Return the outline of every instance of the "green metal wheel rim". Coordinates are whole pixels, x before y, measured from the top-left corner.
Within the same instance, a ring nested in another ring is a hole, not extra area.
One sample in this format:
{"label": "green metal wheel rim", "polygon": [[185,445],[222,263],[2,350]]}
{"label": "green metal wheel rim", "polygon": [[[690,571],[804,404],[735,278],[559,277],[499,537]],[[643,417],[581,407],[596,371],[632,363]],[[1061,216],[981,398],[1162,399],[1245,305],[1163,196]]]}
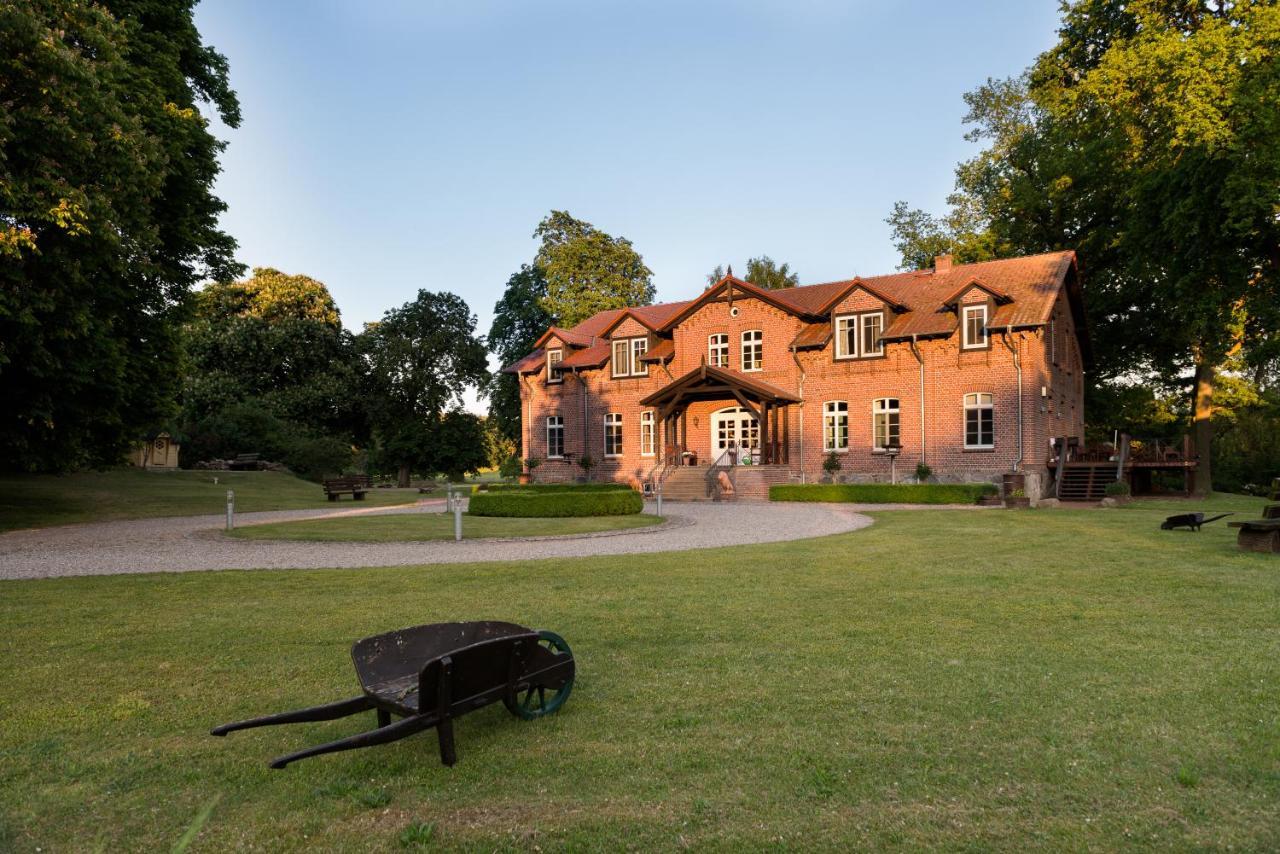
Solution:
{"label": "green metal wheel rim", "polygon": [[[530,685],[525,691],[517,693],[514,698],[504,698],[504,703],[511,713],[525,720],[532,720],[556,712],[567,701],[573,686],[573,679],[557,690],[549,691],[543,686]],[[545,646],[555,653],[572,655],[569,645],[560,635],[547,630],[539,630],[539,643]]]}

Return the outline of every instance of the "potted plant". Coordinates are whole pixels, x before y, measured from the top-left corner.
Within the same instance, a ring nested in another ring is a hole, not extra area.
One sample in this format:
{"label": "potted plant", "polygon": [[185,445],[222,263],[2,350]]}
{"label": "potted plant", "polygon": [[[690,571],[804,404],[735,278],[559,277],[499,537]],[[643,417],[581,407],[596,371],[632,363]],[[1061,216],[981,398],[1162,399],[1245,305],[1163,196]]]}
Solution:
{"label": "potted plant", "polygon": [[1030,507],[1030,499],[1026,494],[1025,490],[1020,488],[1015,488],[1007,493],[1005,497],[1005,507],[1008,509],[1024,509]]}
{"label": "potted plant", "polygon": [[923,484],[928,482],[932,475],[932,470],[930,466],[923,462],[919,462],[916,467],[915,475],[917,483]]}
{"label": "potted plant", "polygon": [[588,454],[583,453],[578,461],[579,466],[583,469],[585,482],[590,482],[590,471],[596,464],[593,458]]}
{"label": "potted plant", "polygon": [[520,475],[520,483],[525,484],[532,483],[534,479],[534,472],[542,463],[541,458],[535,456],[524,459],[525,472]]}
{"label": "potted plant", "polygon": [[833,451],[827,454],[823,462],[823,469],[826,474],[824,480],[828,483],[834,483],[836,475],[842,468],[842,463],[838,454]]}

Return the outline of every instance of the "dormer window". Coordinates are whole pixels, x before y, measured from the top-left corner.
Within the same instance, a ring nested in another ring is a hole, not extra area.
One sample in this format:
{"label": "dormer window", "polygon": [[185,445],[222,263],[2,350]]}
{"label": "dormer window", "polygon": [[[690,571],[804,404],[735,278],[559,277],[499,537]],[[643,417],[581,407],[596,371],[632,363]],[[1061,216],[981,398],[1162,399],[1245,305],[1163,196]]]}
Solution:
{"label": "dormer window", "polygon": [[987,332],[988,312],[987,304],[980,305],[970,305],[962,307],[962,349],[986,349],[989,344]]}
{"label": "dormer window", "polygon": [[563,360],[563,353],[562,349],[552,349],[547,351],[546,358],[546,382],[549,384],[561,383],[563,379],[555,369],[558,364]]}
{"label": "dormer window", "polygon": [[648,339],[643,337],[637,338],[617,339],[612,342],[611,376],[616,378],[648,376],[648,365],[639,359],[648,351]]}
{"label": "dormer window", "polygon": [[884,313],[880,311],[855,314],[842,315],[835,317],[835,358],[842,359],[872,358],[884,355],[882,336],[884,331]]}

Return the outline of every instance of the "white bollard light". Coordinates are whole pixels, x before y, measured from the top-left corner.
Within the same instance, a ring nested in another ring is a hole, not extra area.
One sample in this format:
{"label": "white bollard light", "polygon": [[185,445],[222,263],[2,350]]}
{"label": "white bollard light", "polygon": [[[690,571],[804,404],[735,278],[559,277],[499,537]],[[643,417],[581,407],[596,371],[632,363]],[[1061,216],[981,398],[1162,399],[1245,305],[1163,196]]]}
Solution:
{"label": "white bollard light", "polygon": [[226,530],[230,531],[234,529],[234,490],[227,490],[226,522]]}
{"label": "white bollard light", "polygon": [[454,525],[455,541],[461,541],[462,537],[462,523],[461,502],[455,499],[454,508]]}

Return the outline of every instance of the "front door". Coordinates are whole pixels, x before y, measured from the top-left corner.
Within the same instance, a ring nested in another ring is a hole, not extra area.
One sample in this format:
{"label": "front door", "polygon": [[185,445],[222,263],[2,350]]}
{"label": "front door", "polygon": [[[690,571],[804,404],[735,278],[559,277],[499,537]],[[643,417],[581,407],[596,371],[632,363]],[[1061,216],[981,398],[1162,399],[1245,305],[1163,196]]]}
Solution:
{"label": "front door", "polygon": [[711,424],[711,459],[714,463],[731,448],[737,449],[740,461],[745,451],[755,458],[759,456],[759,422],[748,410],[740,408],[732,408],[719,411],[713,414]]}

